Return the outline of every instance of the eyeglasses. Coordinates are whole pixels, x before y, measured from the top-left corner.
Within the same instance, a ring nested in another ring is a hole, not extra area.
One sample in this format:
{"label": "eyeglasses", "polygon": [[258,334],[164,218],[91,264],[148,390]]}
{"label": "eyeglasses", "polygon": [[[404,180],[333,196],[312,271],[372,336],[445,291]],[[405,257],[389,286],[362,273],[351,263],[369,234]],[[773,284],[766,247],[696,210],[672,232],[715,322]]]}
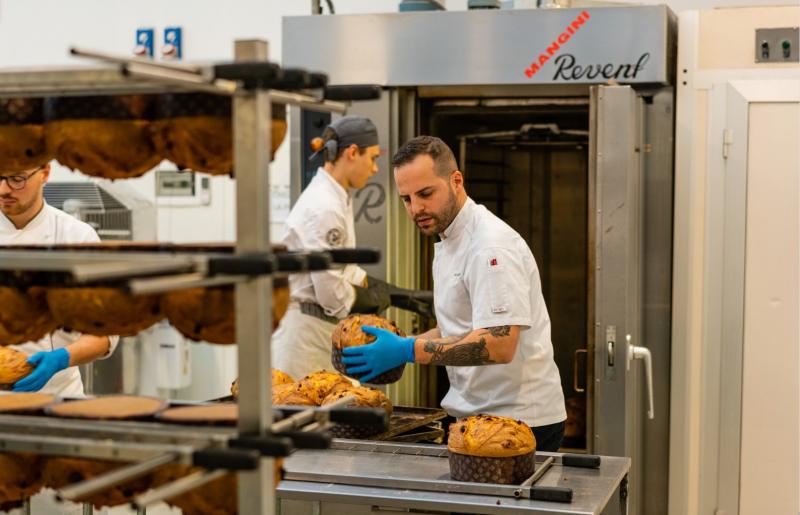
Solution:
{"label": "eyeglasses", "polygon": [[0,176],[0,185],[4,181],[6,181],[9,187],[13,190],[20,190],[24,188],[28,180],[44,168],[40,167],[30,174],[26,176],[22,175]]}

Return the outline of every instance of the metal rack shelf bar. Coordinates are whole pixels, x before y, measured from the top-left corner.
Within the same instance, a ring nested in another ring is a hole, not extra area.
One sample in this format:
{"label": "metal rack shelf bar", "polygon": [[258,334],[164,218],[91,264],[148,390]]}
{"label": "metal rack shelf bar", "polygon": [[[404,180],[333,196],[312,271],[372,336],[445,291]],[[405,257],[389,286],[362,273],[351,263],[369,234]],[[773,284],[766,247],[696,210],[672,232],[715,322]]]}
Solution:
{"label": "metal rack shelf bar", "polygon": [[124,442],[86,438],[62,437],[50,436],[44,440],[37,436],[4,433],[0,433],[0,451],[7,452],[30,452],[39,454],[76,457],[128,462],[141,461],[168,453],[172,453],[178,456],[177,461],[183,464],[192,464],[191,458],[195,447],[186,445]]}

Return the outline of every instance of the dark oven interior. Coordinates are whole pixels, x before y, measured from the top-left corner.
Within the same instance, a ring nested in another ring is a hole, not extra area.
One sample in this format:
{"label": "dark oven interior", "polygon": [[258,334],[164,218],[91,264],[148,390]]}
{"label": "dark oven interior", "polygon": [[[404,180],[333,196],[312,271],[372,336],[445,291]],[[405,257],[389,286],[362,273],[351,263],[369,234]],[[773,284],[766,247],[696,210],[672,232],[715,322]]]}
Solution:
{"label": "dark oven interior", "polygon": [[[465,99],[423,99],[419,106],[420,133],[434,135],[444,139],[454,151],[465,180],[468,195],[504,220],[527,240],[537,261],[545,300],[551,320],[553,346],[567,404],[568,418],[564,447],[578,450],[586,449],[587,405],[587,355],[576,355],[576,351],[589,348],[587,333],[590,288],[589,255],[587,232],[589,120],[589,98],[559,98]],[[432,287],[430,275],[433,251],[431,238],[424,245],[422,269],[426,287]],[[443,368],[437,375],[437,402],[447,391],[447,375]]]}

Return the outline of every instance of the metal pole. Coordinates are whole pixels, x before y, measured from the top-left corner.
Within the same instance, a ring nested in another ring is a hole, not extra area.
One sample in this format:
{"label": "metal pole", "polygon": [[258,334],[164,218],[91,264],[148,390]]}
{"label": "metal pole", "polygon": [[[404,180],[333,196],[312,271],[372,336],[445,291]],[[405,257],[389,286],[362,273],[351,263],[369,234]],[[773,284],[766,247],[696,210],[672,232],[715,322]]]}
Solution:
{"label": "metal pole", "polygon": [[82,511],[83,515],[93,515],[94,513],[93,505],[90,503],[82,503]]}
{"label": "metal pole", "polygon": [[[256,90],[237,93],[234,98],[233,120],[234,124],[234,155],[237,196],[237,253],[270,251],[269,224],[269,170],[271,131],[271,106],[269,92]],[[241,434],[265,434],[272,423],[271,394],[271,360],[270,353],[272,282],[271,277],[261,277],[236,285],[236,327],[240,384],[238,429]],[[243,515],[270,514],[275,512],[274,459],[263,458],[258,470],[238,473],[238,512]],[[236,59],[267,59],[266,41],[236,41]]]}

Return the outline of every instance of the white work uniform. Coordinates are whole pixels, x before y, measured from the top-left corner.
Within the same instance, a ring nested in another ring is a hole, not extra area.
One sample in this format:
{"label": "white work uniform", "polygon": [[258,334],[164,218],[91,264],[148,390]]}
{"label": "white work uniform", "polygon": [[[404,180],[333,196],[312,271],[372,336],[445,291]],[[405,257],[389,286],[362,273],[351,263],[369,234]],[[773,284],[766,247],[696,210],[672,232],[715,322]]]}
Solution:
{"label": "white work uniform", "polygon": [[[17,229],[14,225],[4,214],[0,212],[0,245],[6,246],[13,245],[61,244],[99,242],[99,238],[91,226],[45,203],[41,211],[22,229]],[[61,396],[80,397],[84,396],[83,386],[78,366],[72,366],[55,374],[40,391]],[[72,344],[80,337],[82,333],[57,330],[38,341],[11,346],[11,348],[22,352],[29,356],[41,351],[50,351]],[[118,337],[109,337],[110,343],[109,351],[104,357],[111,356],[118,342]]]}
{"label": "white work uniform", "polygon": [[[322,307],[326,315],[338,319],[347,317],[355,299],[354,285],[361,285],[367,273],[358,266],[350,264],[340,268],[290,276],[291,303],[272,339],[272,366],[298,379],[320,369],[333,369],[331,362],[331,336],[336,324],[301,312],[299,302],[315,303]],[[285,235],[282,241],[291,251],[309,251],[356,246],[352,196],[321,166],[312,180],[297,200],[286,222],[287,226]]]}
{"label": "white work uniform", "polygon": [[433,269],[435,306],[438,326],[443,337],[463,336],[476,329],[512,325],[521,326],[516,353],[511,363],[480,366],[447,366],[450,388],[441,405],[451,416],[460,417],[481,413],[504,416],[523,421],[533,427],[553,424],[566,420],[566,412],[559,372],[553,358],[550,320],[543,298],[539,273],[531,250],[519,234],[484,207],[468,198],[465,204],[435,246]]}

